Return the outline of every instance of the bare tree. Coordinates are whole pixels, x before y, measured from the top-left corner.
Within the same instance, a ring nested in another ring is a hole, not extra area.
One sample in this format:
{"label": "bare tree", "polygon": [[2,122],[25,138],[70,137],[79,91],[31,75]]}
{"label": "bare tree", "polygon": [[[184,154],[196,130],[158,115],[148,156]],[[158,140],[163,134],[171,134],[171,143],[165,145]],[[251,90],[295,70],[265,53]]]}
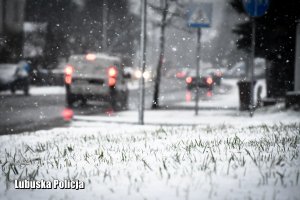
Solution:
{"label": "bare tree", "polygon": [[[165,31],[167,27],[167,26],[171,26],[174,28],[190,32],[189,30],[183,27],[177,26],[176,24],[172,23],[174,18],[175,17],[183,19],[185,16],[185,11],[186,10],[182,9],[185,5],[180,3],[178,0],[162,0],[160,1],[160,5],[159,7],[151,4],[149,4],[152,9],[161,15],[161,20],[159,24],[160,30],[159,52],[159,57],[157,66],[156,70],[156,74],[154,86],[154,92],[152,104],[152,109],[160,108],[159,107],[159,96],[161,77],[161,71],[163,64],[164,60],[165,46]],[[176,8],[171,11],[170,10],[171,5],[172,6]]]}

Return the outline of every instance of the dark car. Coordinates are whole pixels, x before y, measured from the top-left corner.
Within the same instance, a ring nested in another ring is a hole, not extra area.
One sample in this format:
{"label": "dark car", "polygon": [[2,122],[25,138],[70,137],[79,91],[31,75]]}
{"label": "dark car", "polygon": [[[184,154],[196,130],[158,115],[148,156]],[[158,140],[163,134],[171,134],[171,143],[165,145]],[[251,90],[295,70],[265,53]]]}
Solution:
{"label": "dark car", "polygon": [[205,72],[202,72],[198,74],[201,75],[197,78],[195,70],[191,70],[188,74],[187,78],[186,79],[187,89],[191,90],[197,86],[197,81],[198,83],[198,87],[202,88],[206,88],[210,90],[212,90],[213,89],[214,81],[211,75]]}
{"label": "dark car", "polygon": [[25,95],[29,95],[29,88],[30,82],[29,75],[26,68],[23,66],[19,64],[0,64],[0,91],[6,90],[10,90],[13,94],[14,93],[18,90],[22,90],[23,91]]}
{"label": "dark car", "polygon": [[221,85],[221,81],[223,77],[223,70],[220,69],[222,68],[208,68],[204,70],[204,73],[207,74],[211,75],[211,77],[212,77],[215,84],[217,85]]}

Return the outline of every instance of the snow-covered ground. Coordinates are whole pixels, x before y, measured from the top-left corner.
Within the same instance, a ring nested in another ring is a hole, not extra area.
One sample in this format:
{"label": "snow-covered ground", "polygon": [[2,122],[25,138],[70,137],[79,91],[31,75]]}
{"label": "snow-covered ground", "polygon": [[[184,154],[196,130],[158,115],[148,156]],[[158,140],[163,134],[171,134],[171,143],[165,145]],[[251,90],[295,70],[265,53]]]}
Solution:
{"label": "snow-covered ground", "polygon": [[[133,124],[137,121],[137,111],[128,111],[101,117],[97,116],[76,117],[69,127],[23,133],[18,135],[0,136],[0,162],[1,166],[0,187],[0,199],[156,199],[300,199],[300,114],[294,111],[284,110],[282,105],[259,109],[251,119],[247,112],[238,112],[238,105],[233,104],[226,108],[221,106],[225,99],[234,101],[236,89],[234,87],[230,92],[214,97],[210,101],[216,109],[202,107],[199,111],[199,116],[195,116],[193,110],[173,110],[145,111],[145,126]],[[61,189],[39,190],[14,190],[14,179],[54,180],[76,179],[85,182],[85,190],[65,190]],[[188,107],[190,103],[182,103],[179,105]],[[232,87],[236,84],[232,81]]]}
{"label": "snow-covered ground", "polygon": [[[256,110],[253,118],[250,117],[248,112],[243,112],[239,111],[239,97],[237,83],[237,79],[226,79],[222,82],[229,87],[219,88],[219,94],[204,99],[199,101],[199,115],[195,116],[195,112],[192,108],[196,105],[194,101],[183,102],[177,103],[171,107],[176,109],[154,111],[152,110],[145,110],[145,124],[160,125],[200,125],[204,126],[209,125],[223,125],[221,124],[236,126],[245,126],[266,124],[289,123],[300,123],[300,113],[292,110],[286,111],[282,103],[272,107],[260,108]],[[72,125],[77,127],[86,126],[94,126],[101,122],[114,123],[131,123],[133,124],[138,122],[138,112],[134,109],[129,111],[114,113],[104,116],[75,116]],[[265,80],[260,80],[257,84],[255,90],[258,86],[262,86],[262,97],[264,97],[266,93],[265,88]],[[229,91],[225,88],[231,88]]]}
{"label": "snow-covered ground", "polygon": [[[239,128],[225,125],[204,127],[193,126],[168,127],[108,124],[98,124],[98,127],[62,128],[10,136],[0,136],[2,174],[0,178],[0,199],[154,199],[296,199],[300,197],[299,184],[300,163],[299,132],[300,128],[299,124],[269,126],[265,125]],[[85,182],[85,190],[16,190],[12,181],[16,179],[31,179],[38,180],[54,180],[77,179]]]}
{"label": "snow-covered ground", "polygon": [[[31,86],[29,91],[30,95],[38,96],[52,95],[61,95],[65,94],[65,87],[61,86],[40,86],[42,87]],[[1,93],[0,91],[0,95],[11,95],[11,92],[9,91],[2,91]],[[23,91],[19,90],[17,90],[16,93],[18,95],[23,95]]]}
{"label": "snow-covered ground", "polygon": [[[219,93],[220,95],[213,96],[209,99],[205,101],[200,101],[199,104],[200,107],[222,109],[231,108],[235,108],[237,109],[239,105],[239,91],[237,85],[238,80],[236,79],[223,79],[221,84],[225,84],[227,85],[231,88],[229,92],[225,89],[222,90],[222,86],[220,90],[219,88]],[[261,79],[256,81],[258,82],[255,84],[254,93],[257,94],[257,91],[260,86],[262,88],[261,97],[266,97],[266,81],[265,79]],[[192,107],[196,106],[194,102],[190,101],[191,102],[186,102],[178,103],[178,105]],[[258,101],[257,100],[257,95],[254,95],[254,102]]]}
{"label": "snow-covered ground", "polygon": [[31,87],[30,90],[30,94],[33,95],[50,95],[61,94],[65,94],[65,87],[61,86],[52,86],[48,87],[44,86],[46,87]]}

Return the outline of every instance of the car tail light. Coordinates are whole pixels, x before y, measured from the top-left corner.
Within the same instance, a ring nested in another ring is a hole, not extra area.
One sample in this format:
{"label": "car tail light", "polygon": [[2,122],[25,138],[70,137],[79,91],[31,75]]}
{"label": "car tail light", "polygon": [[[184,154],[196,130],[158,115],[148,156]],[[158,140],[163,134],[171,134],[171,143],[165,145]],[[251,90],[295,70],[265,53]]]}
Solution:
{"label": "car tail light", "polygon": [[176,75],[177,78],[184,78],[186,75],[186,73],[184,72],[177,72]]}
{"label": "car tail light", "polygon": [[109,77],[113,77],[116,78],[117,76],[117,72],[118,72],[116,67],[114,66],[110,66],[112,67],[109,67],[108,71],[108,75]]}
{"label": "car tail light", "polygon": [[110,87],[114,87],[116,84],[118,72],[118,69],[114,66],[112,66],[108,68],[108,73],[107,71],[108,75],[108,84]]}
{"label": "car tail light", "polygon": [[112,87],[116,85],[116,79],[115,78],[111,78],[111,76],[108,80],[108,85]]}
{"label": "car tail light", "polygon": [[74,70],[73,66],[69,65],[67,65],[65,69],[65,83],[67,84],[71,84],[72,82],[72,75],[74,71]]}
{"label": "car tail light", "polygon": [[222,77],[222,72],[218,71],[216,72],[216,76],[221,77]]}
{"label": "car tail light", "polygon": [[206,82],[209,86],[210,85],[213,83],[213,79],[211,77],[207,77]]}
{"label": "car tail light", "polygon": [[193,77],[187,77],[186,79],[186,83],[189,84],[191,84],[193,79],[191,78]]}

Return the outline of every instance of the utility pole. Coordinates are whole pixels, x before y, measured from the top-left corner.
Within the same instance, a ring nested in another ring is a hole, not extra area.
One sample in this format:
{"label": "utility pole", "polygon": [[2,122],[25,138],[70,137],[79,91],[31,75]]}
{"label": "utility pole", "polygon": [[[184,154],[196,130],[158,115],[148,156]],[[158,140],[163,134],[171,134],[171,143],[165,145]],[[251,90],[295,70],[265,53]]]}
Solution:
{"label": "utility pole", "polygon": [[141,71],[142,75],[140,79],[139,89],[140,91],[139,114],[139,124],[143,125],[144,123],[144,114],[145,94],[145,83],[144,74],[146,66],[146,39],[147,17],[147,0],[142,0],[141,19],[142,20],[141,27],[141,39],[140,43],[141,47]]}

